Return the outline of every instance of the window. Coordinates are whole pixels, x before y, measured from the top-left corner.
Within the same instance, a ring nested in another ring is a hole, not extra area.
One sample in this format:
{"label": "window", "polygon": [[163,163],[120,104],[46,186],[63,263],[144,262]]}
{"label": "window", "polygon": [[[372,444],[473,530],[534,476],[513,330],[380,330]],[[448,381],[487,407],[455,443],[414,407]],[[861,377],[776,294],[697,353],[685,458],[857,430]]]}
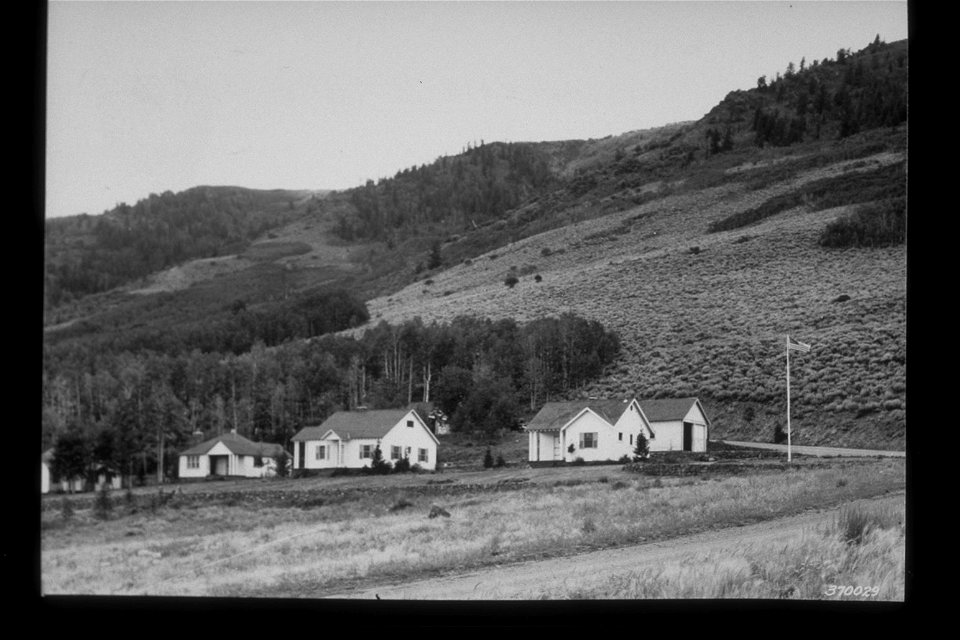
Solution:
{"label": "window", "polygon": [[621,441],[622,441],[622,436],[623,436],[622,432],[619,432],[618,435],[618,440]]}
{"label": "window", "polygon": [[632,446],[633,444],[633,434],[631,434],[629,438],[629,442]]}
{"label": "window", "polygon": [[369,444],[365,444],[360,446],[360,459],[372,459],[373,455],[374,446]]}
{"label": "window", "polygon": [[428,463],[428,450],[425,448],[418,448],[418,462]]}
{"label": "window", "polygon": [[326,459],[326,445],[316,445],[315,458],[317,460],[322,460]]}
{"label": "window", "polygon": [[391,446],[391,460],[399,460],[401,456],[401,446]]}
{"label": "window", "polygon": [[409,429],[410,428],[414,427],[414,421],[412,420],[408,420],[406,421],[406,425]]}
{"label": "window", "polygon": [[580,434],[580,443],[579,447],[582,449],[589,448],[597,448],[597,433],[593,432],[594,433],[584,433]]}
{"label": "window", "polygon": [[195,455],[190,455],[192,456],[187,456],[187,469],[199,469],[199,456]]}

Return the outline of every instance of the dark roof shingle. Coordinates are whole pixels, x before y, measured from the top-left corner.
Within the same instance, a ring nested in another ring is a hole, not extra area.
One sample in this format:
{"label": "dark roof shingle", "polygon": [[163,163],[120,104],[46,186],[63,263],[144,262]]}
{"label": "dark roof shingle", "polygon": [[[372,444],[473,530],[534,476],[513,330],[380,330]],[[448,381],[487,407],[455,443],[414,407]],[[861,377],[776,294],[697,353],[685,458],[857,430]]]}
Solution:
{"label": "dark roof shingle", "polygon": [[630,404],[630,400],[585,400],[587,401],[547,402],[527,425],[525,429],[540,431],[559,430],[587,407],[612,425],[616,423]]}
{"label": "dark roof shingle", "polygon": [[694,404],[698,402],[698,398],[694,397],[679,398],[643,399],[637,401],[649,421],[654,422],[671,421],[682,420],[690,410]]}
{"label": "dark roof shingle", "polygon": [[179,455],[203,455],[207,453],[217,444],[222,442],[227,449],[236,455],[247,456],[276,457],[283,449],[282,445],[273,443],[254,442],[238,434],[232,433],[226,433],[197,444],[184,451]]}
{"label": "dark roof shingle", "polygon": [[321,425],[305,427],[298,432],[291,440],[296,441],[320,440],[328,431],[333,430],[339,437],[345,440],[354,439],[381,439],[402,419],[409,413],[410,409],[388,409],[386,410],[340,411],[329,416]]}

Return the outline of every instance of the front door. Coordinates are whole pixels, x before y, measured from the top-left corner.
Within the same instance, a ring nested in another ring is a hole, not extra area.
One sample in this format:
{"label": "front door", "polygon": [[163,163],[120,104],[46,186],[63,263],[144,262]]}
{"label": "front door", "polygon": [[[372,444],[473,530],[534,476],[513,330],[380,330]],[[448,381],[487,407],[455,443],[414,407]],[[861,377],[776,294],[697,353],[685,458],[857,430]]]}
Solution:
{"label": "front door", "polygon": [[693,451],[693,424],[688,422],[683,422],[682,451]]}

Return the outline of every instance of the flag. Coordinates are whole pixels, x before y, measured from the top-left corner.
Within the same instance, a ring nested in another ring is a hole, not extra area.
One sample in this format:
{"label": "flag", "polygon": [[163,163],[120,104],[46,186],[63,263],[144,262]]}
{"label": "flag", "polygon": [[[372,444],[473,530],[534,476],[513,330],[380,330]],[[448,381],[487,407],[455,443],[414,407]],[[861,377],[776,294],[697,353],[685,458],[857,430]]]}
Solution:
{"label": "flag", "polygon": [[797,341],[793,341],[787,336],[787,348],[797,350],[803,352],[808,352],[811,348],[809,344]]}

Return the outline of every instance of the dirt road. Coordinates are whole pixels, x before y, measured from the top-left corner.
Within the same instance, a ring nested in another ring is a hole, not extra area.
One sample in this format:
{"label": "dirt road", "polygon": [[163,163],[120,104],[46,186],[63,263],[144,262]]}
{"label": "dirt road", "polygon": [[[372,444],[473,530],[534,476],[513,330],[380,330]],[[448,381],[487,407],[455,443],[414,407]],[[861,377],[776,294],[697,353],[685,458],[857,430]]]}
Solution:
{"label": "dirt road", "polygon": [[[855,449],[834,447],[791,445],[792,453],[800,455],[806,455],[822,457],[905,457],[906,453],[902,451]],[[781,451],[786,454],[788,445],[782,444],[732,441],[724,440],[726,444],[743,447]]]}
{"label": "dirt road", "polygon": [[[487,600],[533,599],[540,595],[567,586],[586,588],[603,582],[616,575],[681,561],[687,555],[740,548],[745,545],[770,542],[785,543],[832,521],[840,508],[806,513],[756,524],[717,530],[648,544],[598,551],[570,557],[528,562],[485,569],[461,575],[402,584],[384,585],[327,597],[346,599],[402,599]],[[900,493],[857,502],[886,507],[896,507],[904,504],[906,494]]]}

